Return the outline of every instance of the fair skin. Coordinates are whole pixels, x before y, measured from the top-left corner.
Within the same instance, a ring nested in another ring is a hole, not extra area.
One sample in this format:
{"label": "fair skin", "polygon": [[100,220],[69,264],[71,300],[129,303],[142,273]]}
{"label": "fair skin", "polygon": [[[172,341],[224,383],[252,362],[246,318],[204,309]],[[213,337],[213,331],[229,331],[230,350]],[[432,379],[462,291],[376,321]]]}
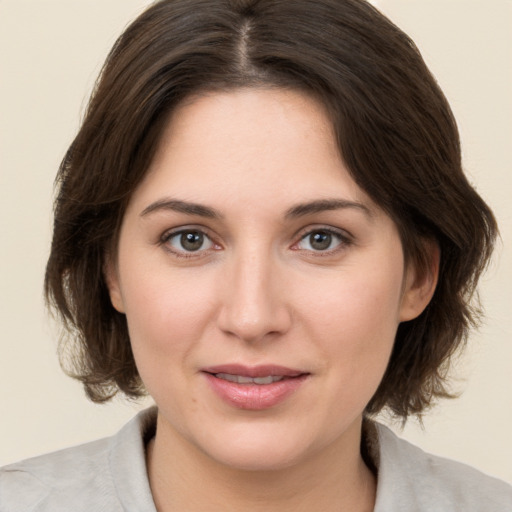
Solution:
{"label": "fair skin", "polygon": [[417,317],[428,303],[435,287],[435,270],[419,277],[412,267],[405,269],[400,239],[395,224],[353,181],[339,156],[330,123],[322,107],[303,93],[274,89],[244,89],[196,96],[175,109],[147,175],[130,200],[121,229],[117,256],[106,268],[113,307],[126,314],[135,360],[144,384],[158,406],[157,434],[148,451],[148,474],[157,509],[161,512],[185,510],[310,511],[373,511],[376,481],[360,456],[362,412],[383,378],[399,323]]}

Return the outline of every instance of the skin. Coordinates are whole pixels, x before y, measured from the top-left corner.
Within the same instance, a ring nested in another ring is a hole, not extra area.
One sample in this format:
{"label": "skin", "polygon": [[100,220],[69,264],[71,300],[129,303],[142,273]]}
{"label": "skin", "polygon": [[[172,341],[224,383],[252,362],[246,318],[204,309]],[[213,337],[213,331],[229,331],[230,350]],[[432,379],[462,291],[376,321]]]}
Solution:
{"label": "skin", "polygon": [[[175,109],[147,175],[131,199],[124,218],[116,257],[108,264],[107,279],[114,308],[126,314],[134,355],[141,377],[159,409],[156,437],[148,449],[148,474],[158,511],[179,510],[324,510],[373,511],[376,483],[359,452],[363,411],[382,380],[399,323],[419,315],[432,296],[436,280],[435,256],[432,271],[419,277],[413,268],[405,268],[401,244],[395,224],[352,180],[338,152],[330,124],[322,106],[300,92],[271,89],[246,89],[196,96]],[[274,407],[258,411],[238,409],[222,400],[207,384],[202,367],[230,363],[247,365],[277,364],[309,373],[296,392]],[[181,234],[185,230],[205,233],[198,250],[185,250]],[[326,210],[318,201],[343,201]],[[204,207],[214,210],[216,217],[205,216]],[[311,236],[329,241],[326,249]],[[316,204],[298,211],[297,205]]]}

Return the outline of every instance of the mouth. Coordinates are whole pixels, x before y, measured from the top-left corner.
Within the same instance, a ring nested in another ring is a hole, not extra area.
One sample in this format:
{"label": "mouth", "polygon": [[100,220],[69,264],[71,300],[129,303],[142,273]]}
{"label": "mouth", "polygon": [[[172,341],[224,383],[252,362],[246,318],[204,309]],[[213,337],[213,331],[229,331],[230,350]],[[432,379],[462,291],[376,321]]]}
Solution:
{"label": "mouth", "polygon": [[202,369],[202,371],[215,394],[225,403],[235,408],[249,410],[261,410],[268,409],[284,402],[300,388],[310,375],[306,372],[281,366],[269,365],[250,367],[238,365],[225,365]]}
{"label": "mouth", "polygon": [[242,375],[234,375],[226,373],[218,373],[214,375],[215,377],[221,379],[231,382],[247,385],[249,384],[264,385],[271,384],[275,382],[278,382],[288,377],[280,375],[281,376],[270,375],[262,377],[250,377]]}

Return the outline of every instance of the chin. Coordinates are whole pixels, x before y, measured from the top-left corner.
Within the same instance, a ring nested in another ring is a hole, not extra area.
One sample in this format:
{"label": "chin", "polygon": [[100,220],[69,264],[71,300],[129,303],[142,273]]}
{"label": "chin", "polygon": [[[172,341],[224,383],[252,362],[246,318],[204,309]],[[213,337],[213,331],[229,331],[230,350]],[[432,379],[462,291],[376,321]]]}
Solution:
{"label": "chin", "polygon": [[276,446],[276,442],[263,445],[259,443],[251,446],[245,446],[241,447],[231,445],[230,450],[220,449],[214,449],[209,455],[219,463],[234,470],[256,472],[262,472],[277,471],[289,468],[299,463],[305,454],[300,446],[290,447]]}
{"label": "chin", "polygon": [[241,425],[235,429],[226,429],[221,436],[208,435],[208,439],[203,439],[203,444],[199,438],[199,448],[214,461],[232,469],[244,471],[276,471],[288,468],[297,464],[306,459],[314,450],[314,444],[307,432],[290,432],[290,428],[284,431],[276,430],[275,425],[253,425]]}

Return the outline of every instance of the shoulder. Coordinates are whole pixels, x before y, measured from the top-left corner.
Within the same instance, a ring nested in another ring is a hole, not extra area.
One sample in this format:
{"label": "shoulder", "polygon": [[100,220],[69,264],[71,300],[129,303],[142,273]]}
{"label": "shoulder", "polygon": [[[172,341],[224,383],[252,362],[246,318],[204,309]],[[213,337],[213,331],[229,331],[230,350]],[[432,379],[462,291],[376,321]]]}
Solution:
{"label": "shoulder", "polygon": [[141,512],[147,510],[153,512],[151,496],[145,467],[143,435],[146,427],[148,412],[136,417],[114,436],[26,460],[0,468],[0,512],[79,512],[89,512],[93,510],[106,510],[112,512],[124,510],[122,502],[128,499],[139,503]]}
{"label": "shoulder", "polygon": [[473,468],[464,464],[426,453],[421,449],[398,437],[386,427],[378,424],[379,458],[379,477],[376,512],[392,510],[396,512],[414,510],[420,512],[428,511],[442,512],[446,511],[483,512],[512,512],[512,486],[498,479],[488,476]]}
{"label": "shoulder", "polygon": [[[107,455],[109,443],[107,438],[94,442],[33,458],[4,467],[0,471],[0,511],[13,511],[46,510],[43,503],[58,496],[61,501],[82,495],[86,492],[92,496],[102,493],[108,485],[109,476]],[[68,506],[74,501],[67,501]]]}

